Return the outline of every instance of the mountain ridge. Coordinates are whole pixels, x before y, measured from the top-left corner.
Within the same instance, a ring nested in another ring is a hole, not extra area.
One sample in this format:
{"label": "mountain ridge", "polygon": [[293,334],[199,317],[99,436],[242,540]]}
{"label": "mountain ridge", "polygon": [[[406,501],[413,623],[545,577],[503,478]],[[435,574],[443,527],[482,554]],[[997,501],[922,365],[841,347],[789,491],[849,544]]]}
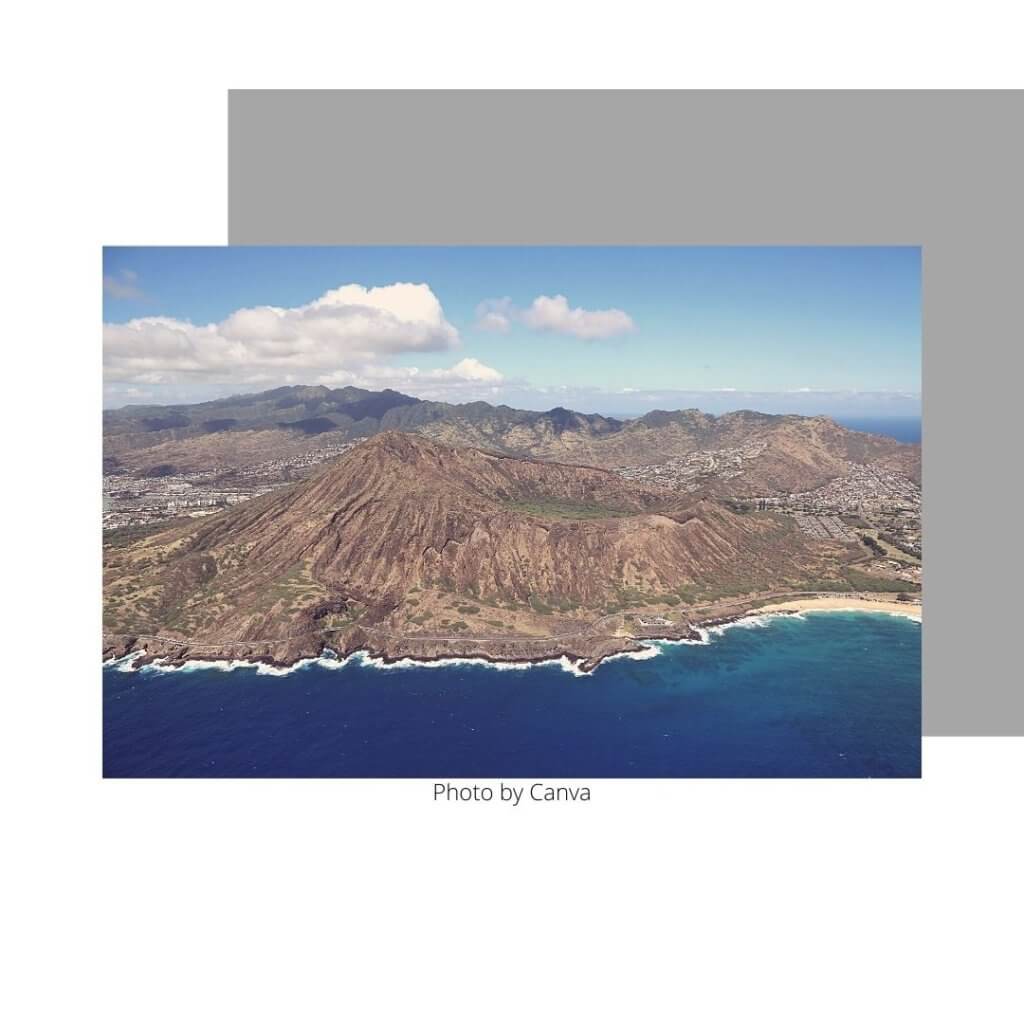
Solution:
{"label": "mountain ridge", "polygon": [[[683,609],[694,599],[802,586],[825,579],[854,555],[847,545],[808,539],[786,518],[768,513],[739,514],[717,500],[633,483],[610,471],[449,445],[419,436],[390,430],[368,440],[299,482],[202,520],[172,526],[106,551],[104,578],[104,657],[245,658],[285,664],[332,649],[342,655],[363,649],[387,658],[473,656],[509,661],[566,655],[591,665],[604,656],[639,649],[629,617]],[[689,613],[661,626],[670,635],[695,635]]]}
{"label": "mountain ridge", "polygon": [[842,475],[853,465],[878,463],[920,480],[920,448],[877,435],[850,431],[824,416],[808,417],[741,410],[716,416],[696,410],[654,410],[629,421],[557,407],[540,413],[477,401],[460,405],[417,399],[389,389],[377,392],[352,387],[338,388],[295,386],[189,405],[126,407],[104,413],[104,454],[108,468],[143,473],[159,464],[185,472],[205,469],[211,462],[231,471],[319,446],[360,441],[389,429],[415,433],[455,446],[486,448],[515,455],[615,469],[662,464],[702,452],[728,452],[740,459],[741,473],[706,486],[720,494],[758,494],[810,490]]}

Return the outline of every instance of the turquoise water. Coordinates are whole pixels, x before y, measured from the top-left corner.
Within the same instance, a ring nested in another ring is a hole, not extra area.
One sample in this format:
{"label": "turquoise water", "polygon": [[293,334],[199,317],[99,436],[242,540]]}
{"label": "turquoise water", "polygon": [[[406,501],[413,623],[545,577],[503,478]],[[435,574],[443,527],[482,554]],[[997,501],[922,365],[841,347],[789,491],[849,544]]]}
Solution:
{"label": "turquoise water", "polygon": [[815,613],[801,618],[776,617],[722,631],[705,645],[665,645],[657,658],[606,661],[592,675],[576,676],[555,665],[499,670],[472,663],[380,669],[353,659],[338,669],[309,664],[285,675],[259,673],[255,668],[125,672],[104,667],[104,771],[106,776],[393,777],[912,777],[920,776],[921,625],[904,618],[874,613]]}

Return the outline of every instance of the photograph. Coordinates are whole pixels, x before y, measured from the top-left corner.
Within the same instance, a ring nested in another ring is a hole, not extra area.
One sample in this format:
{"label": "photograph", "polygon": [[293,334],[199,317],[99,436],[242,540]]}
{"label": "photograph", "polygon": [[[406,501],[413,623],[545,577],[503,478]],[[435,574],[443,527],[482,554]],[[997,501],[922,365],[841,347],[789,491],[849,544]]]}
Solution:
{"label": "photograph", "polygon": [[13,6],[7,56],[8,413],[6,762],[3,1019],[20,1024],[231,1024],[557,1023],[842,1024],[1019,1020],[1024,702],[1018,646],[1021,222],[1024,143],[1019,29],[1002,10],[839,5],[319,4],[127,4]]}
{"label": "photograph", "polygon": [[[914,246],[212,246],[103,249],[102,582],[103,770],[105,777],[537,779],[664,778],[918,778],[921,774],[921,248]],[[584,788],[568,782],[537,786],[535,799],[575,800]]]}

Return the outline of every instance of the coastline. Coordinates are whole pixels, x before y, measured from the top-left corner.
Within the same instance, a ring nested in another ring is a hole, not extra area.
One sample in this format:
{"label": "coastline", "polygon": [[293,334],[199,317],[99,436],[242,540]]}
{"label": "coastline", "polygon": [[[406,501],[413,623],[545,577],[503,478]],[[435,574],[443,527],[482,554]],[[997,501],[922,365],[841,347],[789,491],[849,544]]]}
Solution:
{"label": "coastline", "polygon": [[856,596],[837,596],[824,598],[804,598],[774,602],[752,610],[743,617],[774,613],[799,613],[811,611],[825,612],[854,611],[884,613],[902,616],[922,623],[922,607],[920,603],[875,600]]}
{"label": "coastline", "polygon": [[397,654],[372,649],[372,645],[359,645],[337,653],[326,646],[317,654],[306,654],[287,660],[251,653],[246,657],[197,656],[196,652],[187,650],[178,657],[138,649],[116,654],[104,660],[103,668],[116,667],[121,671],[135,671],[144,668],[162,672],[209,667],[230,671],[236,668],[255,668],[261,672],[285,675],[312,663],[338,669],[354,659],[369,667],[384,669],[407,667],[443,667],[447,664],[476,663],[500,670],[521,669],[536,665],[555,664],[573,675],[588,676],[605,661],[621,658],[643,660],[658,656],[661,644],[709,644],[710,637],[730,627],[757,624],[759,620],[785,616],[799,617],[808,612],[859,612],[894,615],[918,622],[922,621],[921,604],[857,596],[800,598],[775,601],[760,606],[707,616],[666,632],[618,638],[627,646],[583,657],[578,651],[551,651],[531,657],[520,652],[509,657],[496,656],[479,650],[462,654],[447,653],[436,656],[408,653]]}

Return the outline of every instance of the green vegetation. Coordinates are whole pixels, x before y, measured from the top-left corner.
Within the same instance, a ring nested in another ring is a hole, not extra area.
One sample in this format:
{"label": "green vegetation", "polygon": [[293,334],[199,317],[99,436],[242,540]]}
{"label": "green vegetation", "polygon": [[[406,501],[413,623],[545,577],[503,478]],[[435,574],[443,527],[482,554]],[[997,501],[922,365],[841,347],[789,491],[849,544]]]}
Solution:
{"label": "green vegetation", "polygon": [[882,556],[886,555],[886,549],[873,537],[867,534],[861,536],[861,539],[863,544],[869,548],[875,555]]}
{"label": "green vegetation", "polygon": [[506,507],[512,510],[541,518],[582,520],[626,517],[638,514],[635,510],[629,510],[585,502],[575,502],[568,499],[538,498],[533,500],[507,502]]}
{"label": "green vegetation", "polygon": [[917,584],[897,579],[881,577],[863,572],[851,567],[846,567],[842,573],[842,578],[809,581],[792,587],[793,591],[815,591],[845,593],[853,591],[883,593],[916,592],[920,589]]}
{"label": "green vegetation", "polygon": [[684,604],[707,603],[727,598],[745,596],[760,589],[766,589],[753,580],[742,582],[733,582],[727,579],[723,579],[713,584],[688,584],[678,587],[675,593]]}
{"label": "green vegetation", "polygon": [[757,510],[750,500],[725,498],[724,497],[723,502],[727,508],[735,514],[744,515],[757,511]]}
{"label": "green vegetation", "polygon": [[106,531],[103,536],[103,548],[108,549],[116,549],[126,547],[136,541],[172,528],[185,525],[193,524],[194,520],[187,517],[175,517],[141,525],[133,526],[127,526],[114,530]]}
{"label": "green vegetation", "polygon": [[308,567],[304,564],[298,564],[292,568],[287,575],[276,580],[273,585],[261,594],[261,599],[256,606],[258,610],[263,612],[270,611],[275,604],[280,603],[282,612],[288,614],[305,609],[323,599],[327,595],[323,585],[313,580],[309,574]]}
{"label": "green vegetation", "polygon": [[456,611],[461,614],[479,614],[481,610],[479,607],[468,605],[456,605]]}
{"label": "green vegetation", "polygon": [[356,624],[366,611],[365,607],[350,604],[344,611],[327,613],[320,621],[321,630],[332,632],[342,630]]}
{"label": "green vegetation", "polygon": [[884,531],[879,533],[879,539],[884,543],[889,545],[893,550],[889,553],[903,561],[916,565],[920,565],[920,560],[913,550],[902,543],[899,538],[892,534]]}
{"label": "green vegetation", "polygon": [[849,592],[855,588],[845,579],[840,580],[834,579],[826,579],[822,580],[815,580],[794,586],[792,590],[799,591],[815,591],[845,593]]}
{"label": "green vegetation", "polygon": [[847,568],[844,573],[852,589],[860,591],[885,592],[915,592],[920,589],[919,585],[905,580],[884,578],[864,573],[852,568]]}
{"label": "green vegetation", "polygon": [[647,607],[653,604],[666,604],[675,605],[679,604],[680,599],[674,595],[649,593],[637,586],[616,588],[614,598],[609,600],[603,609],[604,614],[613,614],[621,612],[631,607]]}

